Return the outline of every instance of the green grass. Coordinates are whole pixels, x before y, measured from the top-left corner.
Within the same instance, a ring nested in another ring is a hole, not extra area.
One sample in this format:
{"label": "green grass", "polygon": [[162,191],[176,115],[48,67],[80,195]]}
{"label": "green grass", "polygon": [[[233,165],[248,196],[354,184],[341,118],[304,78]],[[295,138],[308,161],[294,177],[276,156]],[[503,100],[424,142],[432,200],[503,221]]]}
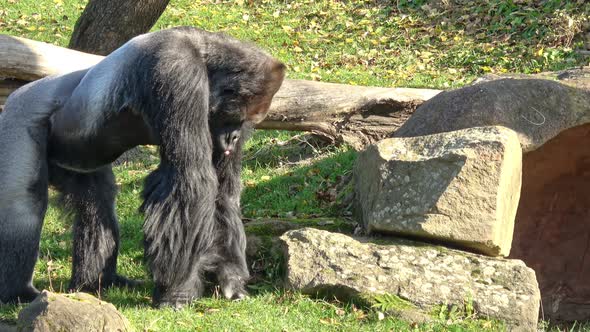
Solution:
{"label": "green grass", "polygon": [[[582,47],[582,30],[590,13],[590,3],[586,1],[531,1],[475,0],[461,6],[444,6],[447,1],[401,0],[397,1],[375,0],[343,1],[224,1],[217,4],[213,1],[172,0],[154,30],[179,25],[192,25],[211,30],[222,30],[236,37],[257,42],[289,66],[289,77],[365,85],[443,88],[462,86],[481,74],[489,72],[517,72],[530,73],[588,64],[588,60],[575,54],[574,49]],[[0,0],[0,32],[41,40],[64,46],[68,41],[75,21],[83,9],[85,1],[40,0]]]}
{"label": "green grass", "polygon": [[247,146],[243,171],[244,189],[242,197],[244,215],[251,218],[262,217],[296,217],[300,218],[321,217],[335,215],[340,203],[337,198],[333,200],[322,194],[339,185],[351,170],[356,156],[354,152],[346,148],[326,148],[314,147],[303,137],[297,136],[284,141],[276,139],[266,140],[274,134],[278,137],[284,137],[287,133],[266,133],[258,132]]}
{"label": "green grass", "polygon": [[[450,1],[403,0],[315,1],[302,0],[292,1],[265,0],[207,1],[173,0],[154,29],[180,25],[191,25],[210,30],[221,30],[240,39],[253,41],[287,64],[288,77],[362,85],[443,88],[461,87],[484,73],[532,73],[590,64],[588,60],[576,54],[575,49],[584,47],[583,30],[589,26],[590,3],[586,1],[489,1],[477,0],[466,2],[461,6],[449,6]],[[179,311],[151,309],[150,304],[150,283],[136,290],[111,289],[102,294],[103,299],[114,303],[130,320],[137,329],[146,331],[257,330],[462,331],[502,331],[502,324],[439,312],[434,322],[426,325],[406,323],[386,313],[380,320],[379,308],[313,299],[281,288],[274,273],[268,273],[251,286],[252,297],[242,302],[231,302],[213,297],[200,300]],[[321,217],[347,221],[350,212],[345,199],[351,188],[348,182],[357,153],[345,147],[324,147],[308,136],[284,132],[266,131],[256,133],[248,144],[244,157],[242,202],[244,215],[249,218],[282,217],[303,219]],[[0,0],[0,32],[47,42],[62,46],[67,44],[76,20],[85,6],[85,1],[39,0]],[[142,181],[158,162],[154,148],[148,148],[142,160],[118,166],[115,170],[120,191],[117,202],[122,239],[118,269],[122,273],[134,278],[150,280],[143,261],[142,226],[143,218],[138,211]],[[34,277],[39,288],[66,289],[71,271],[71,221],[65,213],[57,209],[55,193],[51,193],[51,202],[43,230],[40,257]],[[19,306],[0,307],[0,320],[15,321]],[[587,325],[575,325],[573,331],[590,330]]]}

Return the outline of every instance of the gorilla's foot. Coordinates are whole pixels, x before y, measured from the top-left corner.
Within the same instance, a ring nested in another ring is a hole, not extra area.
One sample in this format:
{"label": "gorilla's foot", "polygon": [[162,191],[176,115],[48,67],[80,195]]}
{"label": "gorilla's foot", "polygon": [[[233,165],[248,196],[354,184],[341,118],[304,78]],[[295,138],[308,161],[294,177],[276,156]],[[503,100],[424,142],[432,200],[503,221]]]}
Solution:
{"label": "gorilla's foot", "polygon": [[231,263],[226,263],[219,266],[217,270],[217,279],[222,293],[225,298],[233,300],[239,300],[249,296],[244,286],[249,278],[249,274],[246,268],[241,268],[240,265]]}
{"label": "gorilla's foot", "polygon": [[242,278],[238,276],[233,276],[235,277],[230,277],[220,281],[220,287],[224,297],[231,300],[240,300],[245,298],[249,295],[245,289],[245,282]]}
{"label": "gorilla's foot", "polygon": [[27,303],[32,302],[40,293],[35,287],[31,286],[26,286],[23,290],[16,293],[10,295],[10,297],[6,299],[0,299],[1,301],[0,303],[8,304],[12,304]]}
{"label": "gorilla's foot", "polygon": [[199,298],[199,297],[194,294],[184,293],[173,293],[175,294],[170,294],[163,298],[158,301],[154,299],[153,306],[156,308],[161,308],[170,307],[174,309],[181,309],[186,305]]}
{"label": "gorilla's foot", "polygon": [[154,290],[153,299],[153,306],[157,308],[171,307],[175,309],[179,309],[193,301],[201,297],[203,292],[202,289],[196,288],[187,289],[181,290],[173,290],[167,289],[162,286],[156,286]]}

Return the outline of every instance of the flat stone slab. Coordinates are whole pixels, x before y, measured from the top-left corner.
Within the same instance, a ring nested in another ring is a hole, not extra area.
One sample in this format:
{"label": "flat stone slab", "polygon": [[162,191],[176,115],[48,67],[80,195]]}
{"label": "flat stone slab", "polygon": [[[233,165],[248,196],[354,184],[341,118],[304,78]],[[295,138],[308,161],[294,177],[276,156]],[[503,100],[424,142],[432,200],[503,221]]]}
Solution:
{"label": "flat stone slab", "polygon": [[508,256],[512,242],[515,217],[520,196],[522,164],[522,152],[516,133],[504,127],[493,126],[472,128],[450,132],[418,137],[385,139],[369,147],[359,155],[355,169],[355,190],[357,201],[357,211],[362,223],[369,232],[392,233],[436,240],[440,242],[471,249],[492,256]]}
{"label": "flat stone slab", "polygon": [[281,238],[287,262],[286,286],[309,294],[348,299],[369,294],[391,294],[399,297],[426,314],[432,312],[433,308],[444,303],[464,307],[467,302],[472,304],[478,317],[502,319],[510,326],[512,331],[536,331],[539,309],[540,294],[534,271],[519,260],[495,258],[406,241],[394,244],[382,245],[361,242],[349,236],[310,228],[287,231]]}

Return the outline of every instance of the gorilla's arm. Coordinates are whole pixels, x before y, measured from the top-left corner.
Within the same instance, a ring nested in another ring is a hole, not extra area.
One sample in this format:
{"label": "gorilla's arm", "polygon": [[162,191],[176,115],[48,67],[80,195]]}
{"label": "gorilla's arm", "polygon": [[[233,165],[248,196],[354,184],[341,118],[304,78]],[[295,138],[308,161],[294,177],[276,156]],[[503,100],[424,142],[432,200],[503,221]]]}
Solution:
{"label": "gorilla's arm", "polygon": [[142,209],[145,213],[145,254],[155,281],[154,302],[159,305],[176,305],[203,296],[202,274],[212,266],[217,257],[213,243],[215,239],[214,213],[217,190],[217,177],[213,167],[211,134],[208,126],[209,110],[209,81],[206,67],[202,58],[196,57],[194,45],[181,38],[155,40],[165,44],[151,47],[159,49],[155,55],[144,54],[140,63],[150,72],[141,72],[137,76],[150,78],[142,85],[149,90],[140,92],[136,99],[131,98],[129,105],[131,110],[142,110],[142,115],[160,145],[160,163],[157,169],[148,176],[144,185]]}
{"label": "gorilla's arm", "polygon": [[[238,134],[230,129],[230,136],[221,136],[228,140],[225,145],[215,149],[214,158],[219,184],[216,214],[216,222],[218,227],[219,237],[217,247],[220,252],[220,261],[217,266],[216,273],[223,295],[229,299],[243,298],[247,294],[244,287],[245,282],[250,278],[245,256],[246,242],[246,236],[243,229],[240,204],[241,184],[240,180],[242,152],[243,145],[251,133],[252,128],[241,128]],[[240,134],[235,139],[229,137]]]}

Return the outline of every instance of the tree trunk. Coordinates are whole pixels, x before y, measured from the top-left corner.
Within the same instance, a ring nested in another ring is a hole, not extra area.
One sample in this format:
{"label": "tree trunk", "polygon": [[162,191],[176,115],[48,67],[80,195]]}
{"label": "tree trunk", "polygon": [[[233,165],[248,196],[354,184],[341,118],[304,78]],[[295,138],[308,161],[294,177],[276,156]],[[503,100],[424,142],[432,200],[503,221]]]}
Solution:
{"label": "tree trunk", "polygon": [[68,48],[94,54],[107,55],[135,36],[149,31],[163,12],[170,0],[90,0],[76,24]]}
{"label": "tree trunk", "polygon": [[[270,112],[265,121],[257,125],[258,129],[277,129],[313,132],[333,142],[345,142],[357,148],[392,134],[410,115],[421,103],[437,94],[440,90],[367,87],[299,80],[285,80],[281,88],[273,99]],[[69,72],[89,67],[100,61],[102,57],[70,50],[48,44],[20,38],[0,35],[0,76],[28,80],[38,79],[49,75]],[[0,99],[6,96],[19,84],[11,81],[0,84]]]}

